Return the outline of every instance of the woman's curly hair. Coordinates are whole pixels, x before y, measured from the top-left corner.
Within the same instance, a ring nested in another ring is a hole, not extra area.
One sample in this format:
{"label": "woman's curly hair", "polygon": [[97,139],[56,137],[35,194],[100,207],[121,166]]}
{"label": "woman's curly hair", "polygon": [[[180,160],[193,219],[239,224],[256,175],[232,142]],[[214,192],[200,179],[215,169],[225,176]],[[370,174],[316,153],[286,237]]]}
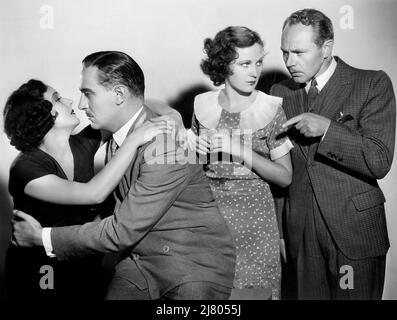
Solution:
{"label": "woman's curly hair", "polygon": [[11,94],[7,101],[3,112],[4,120],[4,130],[10,140],[11,145],[15,146],[19,151],[27,151],[37,147],[41,144],[44,137],[49,130],[53,127],[55,119],[51,112],[53,106],[51,102],[44,99],[44,94],[47,90],[47,86],[42,82],[38,80],[31,79]]}
{"label": "woman's curly hair", "polygon": [[207,58],[202,61],[200,66],[204,74],[208,75],[216,87],[224,83],[227,76],[232,75],[229,66],[231,62],[238,58],[236,48],[244,48],[249,47],[257,43],[263,46],[264,44],[258,33],[249,29],[249,28],[241,26],[231,26],[217,33],[214,39],[208,38],[204,40],[204,50],[207,56]]}

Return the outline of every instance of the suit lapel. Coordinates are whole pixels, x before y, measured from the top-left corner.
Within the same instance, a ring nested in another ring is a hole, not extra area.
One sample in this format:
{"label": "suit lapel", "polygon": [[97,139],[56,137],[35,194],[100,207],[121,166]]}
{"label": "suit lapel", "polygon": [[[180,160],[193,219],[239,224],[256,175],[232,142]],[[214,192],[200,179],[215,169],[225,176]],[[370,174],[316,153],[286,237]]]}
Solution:
{"label": "suit lapel", "polygon": [[336,57],[335,58],[338,64],[334,73],[325,86],[322,91],[323,97],[321,107],[318,111],[319,114],[331,119],[333,119],[336,113],[338,112],[343,101],[340,101],[349,95],[347,94],[351,89],[351,84],[348,67],[340,58]]}
{"label": "suit lapel", "polygon": [[306,98],[306,94],[303,85],[295,83],[291,80],[291,83],[287,84],[292,93],[286,98],[283,98],[287,100],[283,103],[288,103],[288,107],[284,107],[288,120],[289,119],[300,114],[304,112],[305,108]]}
{"label": "suit lapel", "polygon": [[[346,64],[339,58],[335,57],[338,63],[334,73],[324,87],[321,92],[318,98],[319,99],[317,102],[320,107],[314,111],[318,114],[334,120],[341,108],[344,99],[348,96],[348,93],[351,89],[351,83],[349,75],[349,71]],[[319,138],[318,142],[310,145],[308,156],[309,159],[313,159],[317,149],[320,140]]]}
{"label": "suit lapel", "polygon": [[[291,84],[293,92],[290,99],[291,99],[287,109],[286,107],[285,109],[288,120],[300,114],[305,112],[306,98],[306,93],[303,85],[294,83]],[[290,132],[291,132],[291,140],[296,142],[304,157],[307,158],[308,150],[307,146],[304,143],[304,139],[301,135],[296,129],[292,128]]]}
{"label": "suit lapel", "polygon": [[[131,184],[131,182],[135,180],[136,178],[137,173],[135,173],[135,179],[134,176],[134,165],[137,159],[137,157],[141,149],[141,147],[139,147],[136,152],[134,157],[124,176],[128,185],[128,189],[130,188]],[[130,130],[128,131],[128,135],[132,133],[133,132],[135,128],[137,123],[139,123],[144,117],[147,121],[150,117],[150,110],[147,106],[143,105],[143,107],[140,113],[132,125]]]}
{"label": "suit lapel", "polygon": [[[131,186],[131,181],[133,181],[133,170],[136,159],[139,152],[140,148],[138,148],[130,164],[118,186],[122,199],[119,200],[121,200],[125,198]],[[148,108],[144,105],[137,118],[132,125],[129,131],[128,132],[127,136],[133,132],[136,126],[136,125],[142,118],[143,117],[147,118],[148,116],[148,111],[147,113]]]}

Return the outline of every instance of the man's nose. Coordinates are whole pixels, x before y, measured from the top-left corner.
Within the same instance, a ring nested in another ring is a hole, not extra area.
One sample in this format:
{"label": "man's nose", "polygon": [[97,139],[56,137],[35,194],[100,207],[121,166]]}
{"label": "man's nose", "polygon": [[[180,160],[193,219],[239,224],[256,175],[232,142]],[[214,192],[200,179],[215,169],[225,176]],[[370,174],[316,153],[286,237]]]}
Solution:
{"label": "man's nose", "polygon": [[79,102],[78,107],[79,110],[84,110],[88,108],[88,101],[84,94],[82,93],[81,93]]}
{"label": "man's nose", "polygon": [[292,54],[288,54],[285,62],[286,66],[289,67],[293,66],[295,61],[294,60],[294,56]]}

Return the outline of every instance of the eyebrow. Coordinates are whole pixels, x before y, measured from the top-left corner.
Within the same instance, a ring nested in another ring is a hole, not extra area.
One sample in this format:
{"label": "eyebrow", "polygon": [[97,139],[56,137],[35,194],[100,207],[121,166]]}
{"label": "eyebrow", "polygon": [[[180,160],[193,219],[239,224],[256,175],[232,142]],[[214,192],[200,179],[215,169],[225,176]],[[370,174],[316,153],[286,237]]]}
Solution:
{"label": "eyebrow", "polygon": [[60,94],[56,91],[52,94],[51,99],[55,101],[60,97]]}
{"label": "eyebrow", "polygon": [[94,93],[94,91],[88,88],[80,88],[79,90],[83,93]]}
{"label": "eyebrow", "polygon": [[282,48],[280,48],[282,52],[290,52],[294,53],[299,52],[306,52],[307,50],[308,49],[298,48],[294,48],[293,50],[289,50]]}

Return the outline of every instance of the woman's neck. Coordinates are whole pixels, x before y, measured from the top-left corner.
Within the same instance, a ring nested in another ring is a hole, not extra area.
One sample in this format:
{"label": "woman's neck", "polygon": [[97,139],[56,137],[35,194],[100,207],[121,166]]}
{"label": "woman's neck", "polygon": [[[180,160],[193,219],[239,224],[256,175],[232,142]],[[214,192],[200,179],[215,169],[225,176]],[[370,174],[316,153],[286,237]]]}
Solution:
{"label": "woman's neck", "polygon": [[236,90],[230,86],[226,85],[224,89],[221,92],[220,99],[220,103],[222,107],[231,112],[239,112],[243,111],[248,108],[255,101],[257,94],[257,90],[255,90],[249,94],[241,93]]}
{"label": "woman's neck", "polygon": [[43,140],[42,144],[39,148],[54,158],[58,163],[62,169],[68,180],[72,181],[74,178],[74,159],[72,151],[69,143],[69,139],[72,132],[72,130],[66,130],[68,129],[61,130],[57,130],[51,129],[46,135]]}
{"label": "woman's neck", "polygon": [[51,129],[45,136],[42,143],[39,148],[49,154],[57,158],[57,156],[61,156],[70,151],[69,139],[72,131],[66,130],[55,130]]}

